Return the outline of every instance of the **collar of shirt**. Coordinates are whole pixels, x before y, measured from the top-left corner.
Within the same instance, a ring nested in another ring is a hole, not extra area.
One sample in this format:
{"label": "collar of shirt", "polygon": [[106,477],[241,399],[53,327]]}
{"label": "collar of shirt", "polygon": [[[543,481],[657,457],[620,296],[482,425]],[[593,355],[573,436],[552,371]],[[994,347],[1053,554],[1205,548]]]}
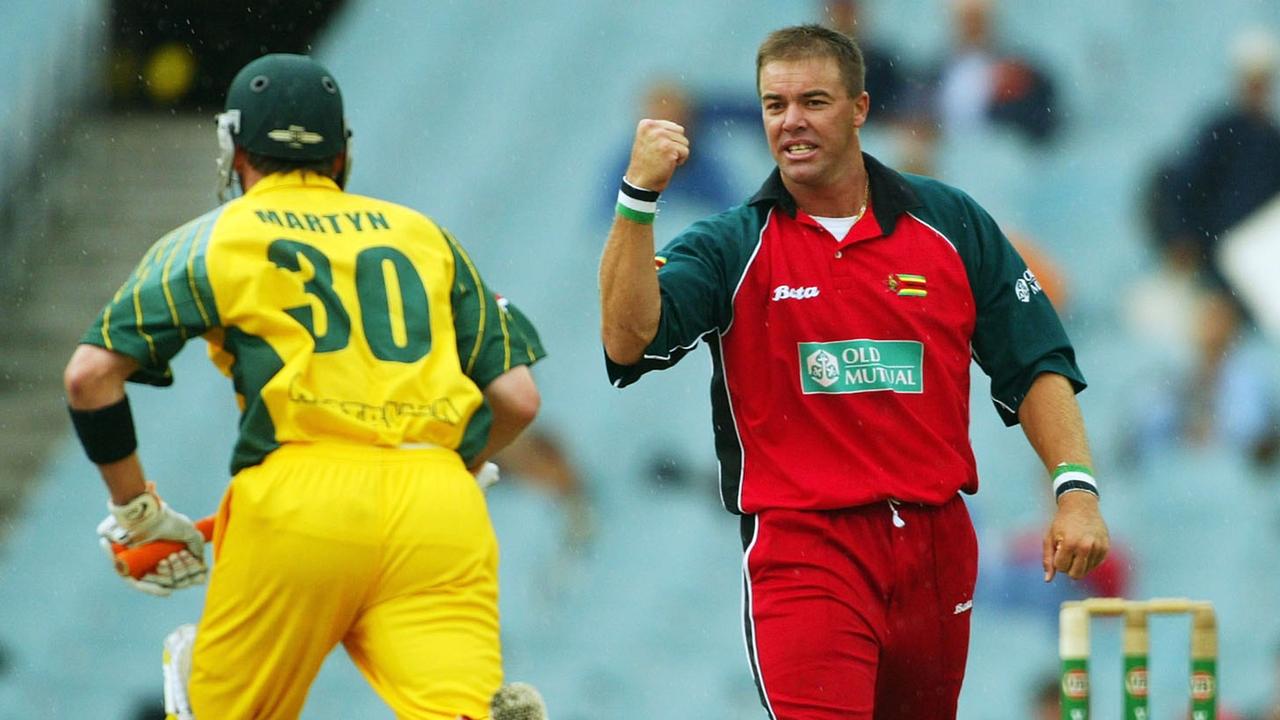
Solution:
{"label": "collar of shirt", "polygon": [[244,196],[250,196],[275,189],[285,187],[295,188],[302,187],[324,188],[338,190],[337,183],[332,179],[314,172],[293,171],[289,172],[273,173],[261,178],[246,192]]}
{"label": "collar of shirt", "polygon": [[[883,230],[875,214],[874,201],[866,207],[863,214],[849,229],[843,236],[834,238],[837,247],[841,248],[856,242],[887,235],[889,231]],[[815,227],[824,227],[823,225],[803,211],[796,212],[795,218],[798,223]]]}
{"label": "collar of shirt", "polygon": [[[855,234],[860,236],[870,231],[870,236],[891,234],[900,215],[909,210],[921,206],[921,202],[899,173],[889,168],[867,153],[863,153],[864,165],[869,176],[871,199],[867,213],[878,227],[880,232],[875,234],[865,218],[856,225],[848,240],[853,240]],[[793,218],[797,216],[797,207],[794,199],[785,187],[779,171],[776,167],[753,197],[748,200],[747,205],[773,204]],[[816,224],[806,214],[802,214],[805,221]]]}

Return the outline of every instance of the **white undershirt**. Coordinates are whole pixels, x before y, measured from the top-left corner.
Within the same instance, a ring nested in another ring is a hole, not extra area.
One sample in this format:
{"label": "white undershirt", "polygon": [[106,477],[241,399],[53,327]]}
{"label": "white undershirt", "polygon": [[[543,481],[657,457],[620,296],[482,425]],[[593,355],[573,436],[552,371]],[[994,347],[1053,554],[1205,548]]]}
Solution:
{"label": "white undershirt", "polygon": [[861,215],[856,215],[844,217],[820,217],[811,215],[810,217],[821,225],[838,241],[842,241],[856,222],[860,219]]}

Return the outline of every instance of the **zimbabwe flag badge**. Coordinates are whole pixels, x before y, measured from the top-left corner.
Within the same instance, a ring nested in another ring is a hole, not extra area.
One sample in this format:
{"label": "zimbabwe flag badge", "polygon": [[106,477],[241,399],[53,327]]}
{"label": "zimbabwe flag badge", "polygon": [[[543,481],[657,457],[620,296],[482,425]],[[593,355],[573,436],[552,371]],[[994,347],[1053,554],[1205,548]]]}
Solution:
{"label": "zimbabwe flag badge", "polygon": [[887,282],[888,289],[899,296],[914,297],[927,297],[926,280],[924,275],[901,273],[896,273],[888,275]]}

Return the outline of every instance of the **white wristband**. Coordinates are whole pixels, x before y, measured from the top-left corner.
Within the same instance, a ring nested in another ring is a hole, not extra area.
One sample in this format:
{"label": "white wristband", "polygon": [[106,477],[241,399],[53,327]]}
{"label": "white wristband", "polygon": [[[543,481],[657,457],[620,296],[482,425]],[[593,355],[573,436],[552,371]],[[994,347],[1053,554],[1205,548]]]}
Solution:
{"label": "white wristband", "polygon": [[1056,499],[1066,493],[1076,491],[1090,492],[1096,496],[1099,495],[1097,483],[1090,470],[1087,466],[1081,465],[1063,464],[1054,469],[1053,476],[1053,489]]}
{"label": "white wristband", "polygon": [[640,213],[657,214],[657,201],[647,201],[638,199],[626,194],[624,191],[620,190],[617,199],[618,204]]}

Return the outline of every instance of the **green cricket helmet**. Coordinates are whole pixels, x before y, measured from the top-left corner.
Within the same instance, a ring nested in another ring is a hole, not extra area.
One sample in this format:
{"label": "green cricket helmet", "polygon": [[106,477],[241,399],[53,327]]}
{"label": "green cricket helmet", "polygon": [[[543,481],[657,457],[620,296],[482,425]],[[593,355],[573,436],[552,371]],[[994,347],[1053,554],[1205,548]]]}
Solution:
{"label": "green cricket helmet", "polygon": [[237,73],[228,90],[225,111],[217,116],[223,195],[231,184],[231,162],[236,146],[265,157],[302,162],[322,160],[333,157],[347,150],[350,133],[346,126],[341,93],[336,82],[326,68],[308,56],[292,54],[268,54],[249,63]]}

